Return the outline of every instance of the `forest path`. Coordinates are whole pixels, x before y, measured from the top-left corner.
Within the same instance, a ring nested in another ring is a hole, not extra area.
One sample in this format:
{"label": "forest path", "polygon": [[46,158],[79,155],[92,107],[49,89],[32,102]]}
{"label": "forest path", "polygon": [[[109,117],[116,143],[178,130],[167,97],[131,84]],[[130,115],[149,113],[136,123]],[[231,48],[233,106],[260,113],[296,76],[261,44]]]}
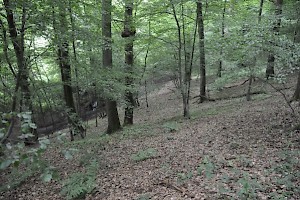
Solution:
{"label": "forest path", "polygon": [[[46,156],[59,171],[60,175],[65,178],[78,171],[84,171],[83,164],[92,159],[97,159],[99,164],[96,181],[96,187],[92,194],[88,194],[85,199],[121,200],[142,199],[172,200],[191,199],[270,199],[272,195],[279,196],[289,192],[289,199],[300,199],[300,178],[285,176],[285,169],[290,169],[291,174],[299,174],[300,165],[299,160],[300,145],[299,132],[289,130],[296,122],[282,97],[273,91],[272,93],[253,96],[253,101],[247,102],[244,97],[200,104],[191,103],[191,120],[182,119],[182,104],[178,92],[174,92],[171,85],[166,84],[162,90],[155,91],[149,95],[150,108],[146,108],[145,103],[141,98],[142,106],[135,111],[135,126],[124,128],[123,132],[112,136],[98,135],[104,131],[106,120],[100,120],[98,128],[94,128],[92,123],[86,139],[63,145],[55,145],[49,148]],[[26,179],[26,183],[16,189],[1,194],[0,199],[65,199],[60,194],[63,182],[55,181],[48,183],[42,183],[38,176]],[[65,160],[60,152],[67,148],[76,148],[80,150],[72,160]],[[292,90],[285,90],[286,94],[291,95]],[[243,90],[240,86],[234,91]],[[290,157],[295,158],[293,163]],[[194,87],[198,86],[195,81]]]}

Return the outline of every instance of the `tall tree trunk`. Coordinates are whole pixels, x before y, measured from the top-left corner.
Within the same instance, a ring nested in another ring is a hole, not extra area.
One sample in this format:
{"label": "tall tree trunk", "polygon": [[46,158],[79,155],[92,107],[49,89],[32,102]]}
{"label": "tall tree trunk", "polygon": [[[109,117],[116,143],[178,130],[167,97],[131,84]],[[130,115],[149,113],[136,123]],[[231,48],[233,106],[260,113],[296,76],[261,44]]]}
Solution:
{"label": "tall tree trunk", "polygon": [[70,134],[72,142],[74,139],[74,135],[73,131],[74,129],[75,133],[79,133],[82,139],[83,138],[85,137],[85,130],[79,117],[76,111],[73,96],[72,86],[71,67],[69,57],[69,47],[67,35],[68,28],[67,30],[68,25],[66,17],[66,12],[65,8],[61,5],[60,4],[59,11],[59,18],[60,24],[59,29],[57,26],[56,28],[58,32],[57,36],[58,40],[58,52],[59,64],[61,71],[61,78],[63,83],[64,97],[67,109],[68,119],[69,123],[72,127],[71,133]]}
{"label": "tall tree trunk", "polygon": [[177,68],[179,75],[179,81],[180,91],[182,96],[183,104],[183,112],[184,117],[187,113],[186,110],[186,95],[183,84],[182,62],[182,35],[181,28],[178,17],[177,16],[175,6],[172,0],[170,0],[170,1],[172,8],[173,13],[172,13],[176,23],[177,29],[177,36],[178,44],[177,53],[178,59],[177,64]]}
{"label": "tall tree trunk", "polygon": [[262,12],[263,8],[264,0],[260,0],[260,4],[258,18],[258,23],[262,22],[261,21]]}
{"label": "tall tree trunk", "polygon": [[[222,18],[221,33],[222,43],[224,42],[225,32],[225,18],[226,8],[227,0],[225,0],[224,3],[223,7]],[[220,57],[218,69],[217,74],[218,77],[221,77],[222,76],[223,60],[222,62],[223,58],[223,44],[220,49]]]}
{"label": "tall tree trunk", "polygon": [[202,9],[202,3],[203,2],[199,1],[197,3],[197,9],[198,27],[199,42],[200,60],[200,97],[199,102],[201,103],[206,100],[206,76],[205,57],[205,53],[204,34],[204,27]]}
{"label": "tall tree trunk", "polygon": [[[275,33],[276,36],[277,34],[278,36],[281,23],[281,18],[282,10],[283,0],[276,0],[274,1],[275,5],[275,14],[276,20],[274,24],[273,30]],[[266,78],[273,77],[275,74],[275,68],[274,70],[275,62],[275,55],[273,51],[274,50],[270,50],[268,57],[268,62],[266,70]]]}
{"label": "tall tree trunk", "polygon": [[[17,78],[14,97],[13,99],[12,112],[16,112],[18,102],[17,101],[17,97],[20,89],[21,94],[20,103],[20,112],[30,112],[33,116],[33,111],[29,79],[29,69],[26,62],[25,55],[25,46],[24,48],[25,38],[26,22],[27,16],[26,9],[24,3],[22,6],[22,19],[21,26],[17,31],[16,23],[15,21],[11,3],[9,0],[3,0],[3,4],[5,8],[6,13],[6,17],[9,29],[10,38],[12,42],[17,62],[18,69]],[[34,137],[28,138],[27,142],[31,143],[36,141],[38,137],[36,130],[30,128],[29,132],[33,133]],[[11,124],[13,125],[17,119],[13,118]],[[8,132],[6,138],[10,137],[12,132]],[[34,119],[32,117],[33,121],[34,123]],[[12,126],[11,130],[14,128]]]}
{"label": "tall tree trunk", "polygon": [[295,101],[300,100],[300,70],[298,73],[298,76],[296,88],[292,98],[291,101]]}
{"label": "tall tree trunk", "polygon": [[[184,6],[183,2],[180,3],[181,9],[180,19],[177,15],[175,6],[173,1],[171,0],[170,1],[172,8],[172,12],[177,28],[177,32],[178,48],[177,48],[178,64],[177,68],[179,77],[178,78],[179,82],[179,86],[182,97],[183,107],[183,116],[188,119],[190,118],[190,88],[192,68],[193,64],[193,60],[195,45],[197,29],[197,19],[196,21],[195,28],[192,39],[188,37],[190,36],[186,31],[186,27],[185,16],[187,16]],[[184,66],[182,61],[184,57]],[[182,50],[184,56],[182,56]],[[192,41],[190,41],[193,40],[193,44]]]}
{"label": "tall tree trunk", "polygon": [[183,87],[182,85],[184,93],[183,98],[184,113],[183,114],[185,118],[189,119],[190,117],[189,94],[191,75],[191,66],[192,66],[190,62],[192,56],[190,50],[188,49],[190,45],[187,45],[191,42],[189,41],[187,41],[187,36],[185,28],[184,11],[183,4],[182,7],[182,14],[181,12],[182,24],[183,41],[184,59],[184,68]]}
{"label": "tall tree trunk", "polygon": [[[299,69],[297,83],[296,88],[295,90],[292,98],[291,101],[296,101],[300,100],[300,71]],[[299,21],[300,23],[300,19],[299,18],[298,23],[299,25],[296,25],[296,28],[294,32],[294,43],[298,43],[299,45],[300,41],[300,33],[299,29],[300,27]],[[296,64],[295,62],[296,67],[300,68],[300,60],[299,58]]]}
{"label": "tall tree trunk", "polygon": [[122,37],[126,39],[125,48],[125,67],[126,71],[125,84],[127,88],[125,92],[125,99],[126,103],[124,121],[124,126],[133,124],[133,111],[135,104],[135,102],[133,92],[133,64],[134,60],[133,55],[133,42],[135,34],[135,28],[133,22],[132,16],[133,8],[133,1],[131,0],[126,0],[125,3],[125,11],[124,15],[125,19],[124,24],[124,29],[122,33]]}
{"label": "tall tree trunk", "polygon": [[72,4],[72,0],[69,0],[69,12],[71,24],[72,32],[72,47],[75,64],[74,66],[76,87],[76,100],[77,98],[76,105],[76,109],[79,116],[81,116],[81,111],[80,107],[81,103],[80,100],[81,102],[79,91],[79,81],[78,66],[79,64],[77,59],[76,42],[75,44],[76,39],[75,28],[75,20],[73,16]]}
{"label": "tall tree trunk", "polygon": [[[112,66],[112,43],[111,22],[111,18],[112,0],[102,0],[102,37],[103,35],[102,58],[103,66],[109,68],[113,67]],[[108,122],[107,133],[110,134],[115,132],[121,129],[121,127],[117,108],[117,104],[115,100],[107,99],[106,102],[106,106]]]}

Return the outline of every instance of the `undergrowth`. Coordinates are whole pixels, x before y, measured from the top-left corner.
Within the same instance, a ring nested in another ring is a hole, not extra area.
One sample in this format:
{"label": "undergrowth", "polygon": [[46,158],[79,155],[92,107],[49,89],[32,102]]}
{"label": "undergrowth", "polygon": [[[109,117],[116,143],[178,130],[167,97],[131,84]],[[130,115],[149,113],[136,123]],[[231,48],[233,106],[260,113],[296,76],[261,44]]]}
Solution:
{"label": "undergrowth", "polygon": [[138,151],[136,154],[134,154],[131,156],[132,160],[136,161],[139,162],[137,161],[142,161],[146,160],[150,158],[152,158],[157,155],[157,151],[153,148],[149,148],[147,149]]}
{"label": "undergrowth", "polygon": [[98,168],[99,165],[97,160],[92,160],[86,169],[86,172],[80,172],[71,174],[69,178],[64,181],[63,182],[63,187],[61,191],[61,194],[65,196],[67,200],[82,198],[84,198],[87,194],[92,193],[96,186],[96,180]]}

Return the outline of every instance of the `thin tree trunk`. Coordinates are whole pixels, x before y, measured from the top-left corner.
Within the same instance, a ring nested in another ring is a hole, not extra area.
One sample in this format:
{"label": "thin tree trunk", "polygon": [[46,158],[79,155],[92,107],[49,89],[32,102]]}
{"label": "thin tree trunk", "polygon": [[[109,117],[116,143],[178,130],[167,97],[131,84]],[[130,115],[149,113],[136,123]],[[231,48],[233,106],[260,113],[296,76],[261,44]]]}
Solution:
{"label": "thin tree trunk", "polygon": [[79,91],[79,82],[78,65],[77,54],[75,40],[76,42],[75,27],[75,23],[73,15],[72,6],[72,0],[69,0],[69,12],[71,24],[72,30],[72,47],[75,64],[74,67],[76,81],[76,94],[77,100],[76,109],[78,113],[79,116],[81,116],[80,101],[81,101]]}
{"label": "thin tree trunk", "polygon": [[[281,23],[281,18],[282,10],[283,0],[276,0],[274,1],[275,5],[275,14],[276,20],[274,25],[273,30],[275,33],[276,36],[277,34],[278,36]],[[266,70],[266,78],[269,79],[269,77],[273,77],[275,74],[275,68],[274,70],[275,62],[275,55],[273,51],[271,49],[268,56],[268,62]]]}
{"label": "thin tree trunk", "polygon": [[188,42],[186,38],[187,37],[185,27],[184,8],[183,4],[181,4],[181,14],[182,28],[183,42],[184,60],[184,65],[183,82],[183,86],[182,84],[183,90],[183,94],[184,92],[183,99],[183,103],[184,111],[183,116],[186,118],[190,118],[189,105],[188,86],[190,78],[189,77],[189,69],[188,69],[190,65],[189,66],[190,56],[191,58],[190,52],[186,49],[188,49],[187,44]]}
{"label": "thin tree trunk", "polygon": [[[145,75],[145,74],[147,67],[147,61],[150,48],[150,43],[149,41],[147,48],[144,60],[144,65],[142,75],[139,82],[140,82],[140,85],[142,85],[141,82]],[[149,106],[148,97],[147,84],[147,80],[145,80],[144,83],[145,97],[146,105],[147,109]],[[149,39],[151,36],[151,22],[149,19],[148,23]]]}
{"label": "thin tree trunk", "polygon": [[258,23],[262,22],[261,21],[262,13],[263,8],[264,0],[260,0],[260,4],[258,18]]}
{"label": "thin tree trunk", "polygon": [[199,42],[200,60],[200,97],[199,102],[201,103],[205,101],[206,99],[206,76],[205,57],[205,53],[204,34],[204,28],[202,10],[202,3],[203,2],[199,1],[197,3],[197,9],[198,27]]}
{"label": "thin tree trunk", "polygon": [[[225,18],[226,8],[227,0],[225,0],[224,3],[223,7],[222,18],[221,33],[222,43],[224,42],[225,32]],[[217,74],[218,77],[221,77],[222,75],[223,63],[222,59],[223,61],[223,44],[220,48],[220,57],[218,69]]]}
{"label": "thin tree trunk", "polygon": [[246,96],[246,100],[249,101],[251,100],[251,90],[253,78],[252,73],[249,78],[249,83],[247,92]]}
{"label": "thin tree trunk", "polygon": [[296,88],[292,98],[291,101],[295,101],[300,100],[300,70],[298,73],[298,76]]}
{"label": "thin tree trunk", "polygon": [[[112,43],[111,22],[111,18],[112,0],[102,0],[102,31],[103,41],[102,54],[102,58],[103,66],[109,68],[113,67],[112,66]],[[107,133],[110,134],[115,132],[121,129],[121,127],[117,108],[117,104],[115,100],[107,99],[106,102],[106,106],[108,122]]]}
{"label": "thin tree trunk", "polygon": [[177,53],[178,58],[177,69],[179,73],[179,84],[182,97],[184,109],[183,110],[183,114],[185,117],[186,113],[186,96],[183,84],[182,62],[182,35],[181,28],[178,17],[177,16],[175,7],[173,2],[170,0],[170,1],[172,8],[173,13],[172,13],[176,23],[177,29],[177,36],[178,44]]}
{"label": "thin tree trunk", "polygon": [[144,88],[145,90],[145,95],[146,107],[149,108],[148,95],[147,85],[147,81],[146,79],[144,84],[145,84]]}
{"label": "thin tree trunk", "polygon": [[13,68],[11,61],[8,54],[8,46],[7,35],[7,31],[0,17],[0,26],[2,30],[2,34],[3,46],[3,50],[5,58],[10,70],[15,78],[17,78],[17,75],[14,69]]}
{"label": "thin tree trunk", "polygon": [[125,11],[124,15],[125,19],[124,24],[124,29],[122,33],[122,37],[126,39],[125,50],[125,67],[126,71],[125,84],[126,88],[127,88],[125,92],[125,99],[126,103],[124,121],[124,126],[133,124],[133,111],[135,104],[133,93],[133,64],[134,60],[133,53],[133,41],[135,34],[135,28],[133,24],[132,17],[133,5],[133,1],[131,0],[126,0],[125,3]]}

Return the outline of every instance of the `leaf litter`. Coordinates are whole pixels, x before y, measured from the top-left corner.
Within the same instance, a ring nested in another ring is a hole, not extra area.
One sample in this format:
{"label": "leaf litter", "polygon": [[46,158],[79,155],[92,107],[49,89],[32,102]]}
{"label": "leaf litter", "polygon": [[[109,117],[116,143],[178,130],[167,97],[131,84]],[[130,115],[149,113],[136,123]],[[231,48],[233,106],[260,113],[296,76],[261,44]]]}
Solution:
{"label": "leaf litter", "polygon": [[[299,123],[296,118],[292,116],[282,97],[278,93],[270,92],[273,98],[269,96],[248,102],[242,98],[217,101],[191,105],[192,119],[187,121],[181,117],[182,108],[180,96],[171,89],[170,82],[163,89],[152,92],[149,100],[150,108],[146,108],[142,99],[140,108],[136,109],[135,116],[135,126],[124,129],[122,133],[111,136],[100,136],[105,131],[106,123],[104,119],[96,129],[91,121],[86,141],[78,141],[64,145],[53,143],[44,156],[47,161],[58,170],[61,179],[65,179],[72,173],[85,171],[84,163],[91,158],[97,159],[100,163],[96,179],[96,187],[92,192],[83,197],[88,200],[103,199],[107,200],[146,199],[161,200],[194,199],[271,199],[277,197],[292,199],[300,199],[299,156],[300,141],[299,131],[291,129]],[[18,187],[1,193],[0,199],[18,199],[22,200],[31,199],[66,199],[61,194],[62,182],[58,180],[53,180],[49,183],[43,183],[38,176],[30,176]],[[78,153],[70,155],[71,160],[66,160],[62,154],[66,147],[79,149]],[[0,180],[6,180],[7,175],[2,174]],[[288,95],[292,95],[292,90],[287,90]],[[171,127],[172,131],[168,131],[166,124]],[[294,105],[295,109],[299,113],[298,105]]]}

